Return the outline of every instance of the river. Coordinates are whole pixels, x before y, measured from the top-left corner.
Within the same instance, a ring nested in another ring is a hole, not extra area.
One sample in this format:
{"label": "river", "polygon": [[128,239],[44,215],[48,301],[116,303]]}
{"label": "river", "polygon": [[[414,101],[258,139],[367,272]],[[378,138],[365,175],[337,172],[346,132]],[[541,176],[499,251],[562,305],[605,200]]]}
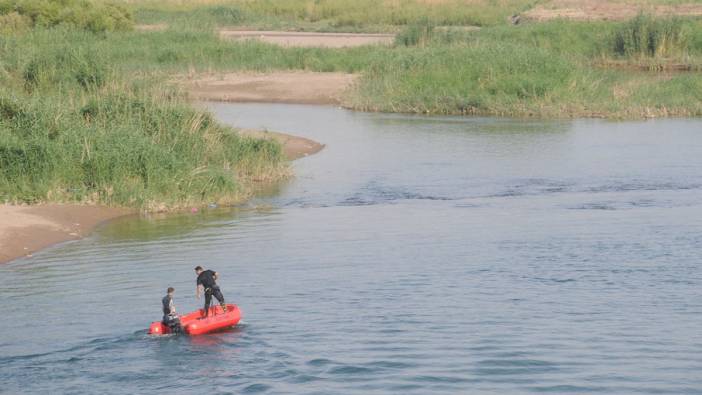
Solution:
{"label": "river", "polygon": [[[611,122],[601,120],[545,121],[484,118],[436,117],[357,113],[330,107],[259,104],[207,104],[220,120],[244,127],[260,127],[300,135],[328,144],[322,152],[294,163],[295,178],[266,192],[242,208],[201,210],[197,213],[116,220],[81,241],[66,243],[0,267],[0,380],[2,393],[123,394],[147,393],[388,394],[456,394],[591,393],[702,394],[702,120]],[[150,322],[160,319],[160,299],[169,285],[176,288],[175,303],[181,313],[199,307],[194,297],[196,264],[217,270],[225,297],[241,307],[245,319],[235,330],[199,337],[150,337],[145,332]]]}

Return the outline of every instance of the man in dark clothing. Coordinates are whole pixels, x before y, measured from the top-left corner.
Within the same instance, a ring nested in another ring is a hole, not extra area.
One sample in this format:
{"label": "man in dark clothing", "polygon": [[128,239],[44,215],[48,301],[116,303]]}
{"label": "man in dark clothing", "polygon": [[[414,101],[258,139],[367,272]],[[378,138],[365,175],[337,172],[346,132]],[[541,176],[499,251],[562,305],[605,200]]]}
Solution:
{"label": "man in dark clothing", "polygon": [[219,287],[216,283],[218,277],[218,273],[211,270],[204,270],[201,266],[197,266],[195,269],[197,276],[196,295],[199,300],[202,288],[205,296],[204,313],[204,317],[208,315],[210,303],[213,295],[218,300],[224,312],[228,311],[227,310],[224,298]]}
{"label": "man in dark clothing", "polygon": [[169,327],[173,333],[181,333],[181,325],[180,320],[176,312],[173,300],[174,288],[170,286],[167,290],[167,294],[162,300],[163,311],[164,315],[162,320],[163,324]]}

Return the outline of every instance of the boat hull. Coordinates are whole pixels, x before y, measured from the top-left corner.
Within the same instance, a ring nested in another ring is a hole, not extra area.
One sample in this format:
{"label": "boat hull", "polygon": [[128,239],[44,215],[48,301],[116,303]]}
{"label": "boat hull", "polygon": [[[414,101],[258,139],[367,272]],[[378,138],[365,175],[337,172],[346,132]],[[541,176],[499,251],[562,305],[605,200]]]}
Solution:
{"label": "boat hull", "polygon": [[[200,309],[196,311],[180,316],[179,316],[184,333],[191,335],[201,335],[237,325],[241,318],[241,312],[237,305],[233,304],[227,304],[227,310],[225,313],[220,305],[210,307],[207,317],[204,316],[204,309]],[[171,329],[159,321],[151,323],[148,333],[152,335],[162,335],[172,333]]]}

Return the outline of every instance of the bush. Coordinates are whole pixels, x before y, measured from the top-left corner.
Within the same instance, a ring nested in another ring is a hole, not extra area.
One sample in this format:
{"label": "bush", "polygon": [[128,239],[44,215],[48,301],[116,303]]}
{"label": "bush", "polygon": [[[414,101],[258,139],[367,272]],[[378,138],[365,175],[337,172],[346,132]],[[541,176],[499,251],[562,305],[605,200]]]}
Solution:
{"label": "bush", "polygon": [[5,121],[10,121],[22,115],[23,111],[20,105],[16,99],[2,96],[0,96],[0,121],[7,120]]}
{"label": "bush", "polygon": [[14,30],[18,30],[22,27],[31,26],[38,26],[49,27],[59,25],[68,25],[95,32],[100,32],[120,30],[129,30],[133,28],[133,18],[131,14],[125,7],[115,4],[100,2],[93,0],[1,0],[0,5],[0,30],[10,27],[17,26]]}
{"label": "bush", "polygon": [[18,12],[13,11],[6,14],[0,16],[0,34],[7,34],[15,32],[21,32],[29,29],[32,25],[32,19],[24,15],[19,14]]}

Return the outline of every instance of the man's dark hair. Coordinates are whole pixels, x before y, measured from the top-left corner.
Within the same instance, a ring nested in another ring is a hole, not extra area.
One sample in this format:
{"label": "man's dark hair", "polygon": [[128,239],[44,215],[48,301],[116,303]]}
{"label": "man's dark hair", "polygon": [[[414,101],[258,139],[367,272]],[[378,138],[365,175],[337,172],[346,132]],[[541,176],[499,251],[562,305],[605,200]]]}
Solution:
{"label": "man's dark hair", "polygon": [[167,292],[167,293],[171,293],[174,292],[175,289],[172,287],[168,287]]}
{"label": "man's dark hair", "polygon": [[204,269],[200,266],[196,266],[194,270],[196,271],[200,271]]}

